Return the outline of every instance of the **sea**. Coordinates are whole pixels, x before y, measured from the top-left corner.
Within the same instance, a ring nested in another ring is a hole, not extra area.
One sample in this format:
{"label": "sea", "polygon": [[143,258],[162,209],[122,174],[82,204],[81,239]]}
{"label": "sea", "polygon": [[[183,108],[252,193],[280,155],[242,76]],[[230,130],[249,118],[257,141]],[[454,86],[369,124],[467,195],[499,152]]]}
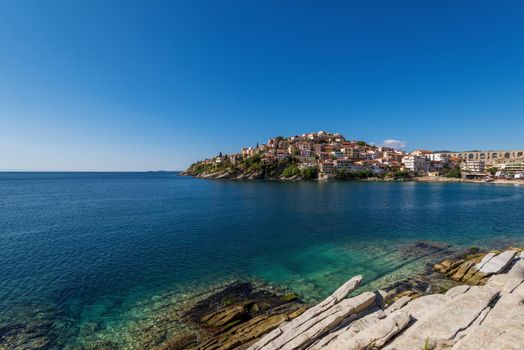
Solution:
{"label": "sea", "polygon": [[245,280],[296,292],[307,302],[319,301],[355,274],[364,277],[364,289],[378,288],[427,269],[430,257],[413,254],[421,243],[448,250],[474,248],[489,249],[524,245],[524,186],[487,184],[398,182],[210,180],[181,176],[175,172],[144,172],[140,173],[0,173],[0,349],[139,349],[155,342],[160,343],[177,332],[179,311],[198,296],[232,281]]}

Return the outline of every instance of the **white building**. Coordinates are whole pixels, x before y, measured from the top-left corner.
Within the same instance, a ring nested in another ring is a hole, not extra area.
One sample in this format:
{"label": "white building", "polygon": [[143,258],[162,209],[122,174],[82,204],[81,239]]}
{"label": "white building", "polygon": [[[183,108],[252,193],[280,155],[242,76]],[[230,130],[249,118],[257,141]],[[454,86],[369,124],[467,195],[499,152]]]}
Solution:
{"label": "white building", "polygon": [[437,162],[448,163],[450,158],[449,154],[443,153],[429,153],[431,154],[426,154],[426,159],[427,157],[430,161]]}
{"label": "white building", "polygon": [[513,173],[518,172],[524,172],[524,162],[515,162],[511,163],[504,163],[499,165],[498,168],[499,169],[504,171],[505,172],[509,172]]}
{"label": "white building", "polygon": [[419,172],[427,172],[429,169],[429,163],[428,159],[424,156],[416,155],[411,155],[403,157],[402,162],[402,163],[407,170],[418,173]]}
{"label": "white building", "polygon": [[462,162],[461,167],[463,171],[473,172],[482,173],[485,171],[485,162],[482,160],[469,160],[465,162]]}

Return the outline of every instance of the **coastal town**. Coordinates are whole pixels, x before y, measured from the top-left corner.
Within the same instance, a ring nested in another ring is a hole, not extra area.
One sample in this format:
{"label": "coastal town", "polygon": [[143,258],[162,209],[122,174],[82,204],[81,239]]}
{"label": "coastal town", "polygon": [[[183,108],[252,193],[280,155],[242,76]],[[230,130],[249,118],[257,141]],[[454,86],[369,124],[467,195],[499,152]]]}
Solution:
{"label": "coastal town", "polygon": [[437,178],[448,178],[490,181],[497,179],[524,179],[524,150],[496,150],[455,152],[445,151],[415,150],[411,152],[390,147],[371,144],[363,141],[348,140],[342,134],[319,131],[290,137],[273,137],[265,144],[242,148],[240,153],[230,154],[223,154],[195,163],[187,170],[185,174],[211,178],[247,178],[318,179],[322,180],[335,179],[393,178],[401,179],[422,177]]}

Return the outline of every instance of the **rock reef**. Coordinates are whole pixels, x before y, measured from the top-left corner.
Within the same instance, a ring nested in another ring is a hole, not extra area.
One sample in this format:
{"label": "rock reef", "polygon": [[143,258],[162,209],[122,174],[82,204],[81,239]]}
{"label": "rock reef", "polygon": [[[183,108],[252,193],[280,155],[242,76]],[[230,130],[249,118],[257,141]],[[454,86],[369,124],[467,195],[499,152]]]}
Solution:
{"label": "rock reef", "polygon": [[257,339],[276,328],[282,323],[295,319],[307,309],[298,296],[293,293],[285,294],[267,289],[257,288],[249,282],[236,282],[227,286],[222,290],[200,301],[184,312],[181,317],[193,330],[182,334],[166,343],[162,348],[166,350],[183,349],[223,349],[246,348]]}

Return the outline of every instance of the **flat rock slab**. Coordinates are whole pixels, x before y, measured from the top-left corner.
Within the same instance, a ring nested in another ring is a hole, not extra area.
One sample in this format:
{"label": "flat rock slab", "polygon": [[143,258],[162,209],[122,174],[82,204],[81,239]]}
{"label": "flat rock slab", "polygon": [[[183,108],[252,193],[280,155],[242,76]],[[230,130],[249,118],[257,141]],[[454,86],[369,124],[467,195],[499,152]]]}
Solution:
{"label": "flat rock slab", "polygon": [[457,350],[499,349],[508,349],[520,350],[524,348],[524,296],[513,294],[503,294],[494,307],[487,315],[483,322],[455,344],[452,349]]}
{"label": "flat rock slab", "polygon": [[406,328],[411,319],[409,312],[402,310],[397,310],[385,318],[363,330],[355,335],[348,333],[343,334],[325,347],[326,350],[363,350],[372,347],[381,348],[386,342],[405,328]]}
{"label": "flat rock slab", "polygon": [[264,348],[271,349],[278,349],[290,341],[303,332],[306,327],[311,324],[319,321],[329,316],[326,312],[342,301],[354,290],[359,286],[362,280],[362,276],[358,275],[353,277],[336,290],[335,292],[323,301],[307,310],[302,314],[291,321],[278,327],[269,333],[249,348],[249,350],[256,350]]}
{"label": "flat rock slab", "polygon": [[[355,319],[348,325],[328,334],[320,339],[314,344],[307,349],[311,350],[317,350],[322,348],[335,339],[339,336],[346,333],[354,335],[363,330],[379,322],[380,319],[386,317],[385,312],[378,308],[374,309],[366,310],[364,315],[360,314],[355,315]],[[371,311],[369,313],[366,311]],[[344,322],[346,322],[347,318]]]}
{"label": "flat rock slab", "polygon": [[403,296],[397,300],[388,307],[385,309],[384,314],[386,316],[390,315],[392,313],[400,309],[410,302],[412,299],[408,296]]}
{"label": "flat rock slab", "polygon": [[287,350],[299,349],[312,343],[338,325],[347,317],[360,312],[372,306],[375,302],[376,294],[371,292],[366,292],[352,298],[343,300],[325,313],[320,315],[316,318],[310,320],[291,332],[287,332],[266,346],[265,349],[270,350],[274,350],[278,349]]}
{"label": "flat rock slab", "polygon": [[485,255],[479,263],[475,265],[476,270],[479,270],[488,262],[494,257],[496,256],[496,253],[489,253]]}
{"label": "flat rock slab", "polygon": [[460,285],[458,286],[457,286],[448,290],[445,294],[447,296],[452,298],[463,294],[467,292],[470,288],[470,286],[466,285]]}
{"label": "flat rock slab", "polygon": [[426,313],[405,332],[385,348],[398,350],[411,349],[421,349],[424,345],[425,341],[428,340],[434,343],[451,340],[455,337],[457,333],[469,327],[486,307],[499,295],[496,289],[485,287],[471,287],[471,289],[464,294],[460,295],[437,307]]}
{"label": "flat rock slab", "polygon": [[448,301],[452,298],[446,295],[438,294],[433,294],[431,295],[423,296],[413,300],[406,305],[403,309],[408,311],[416,320],[420,319],[427,313]]}
{"label": "flat rock slab", "polygon": [[518,252],[514,250],[507,250],[493,257],[478,270],[485,275],[497,274],[501,272],[510,264],[514,257]]}

